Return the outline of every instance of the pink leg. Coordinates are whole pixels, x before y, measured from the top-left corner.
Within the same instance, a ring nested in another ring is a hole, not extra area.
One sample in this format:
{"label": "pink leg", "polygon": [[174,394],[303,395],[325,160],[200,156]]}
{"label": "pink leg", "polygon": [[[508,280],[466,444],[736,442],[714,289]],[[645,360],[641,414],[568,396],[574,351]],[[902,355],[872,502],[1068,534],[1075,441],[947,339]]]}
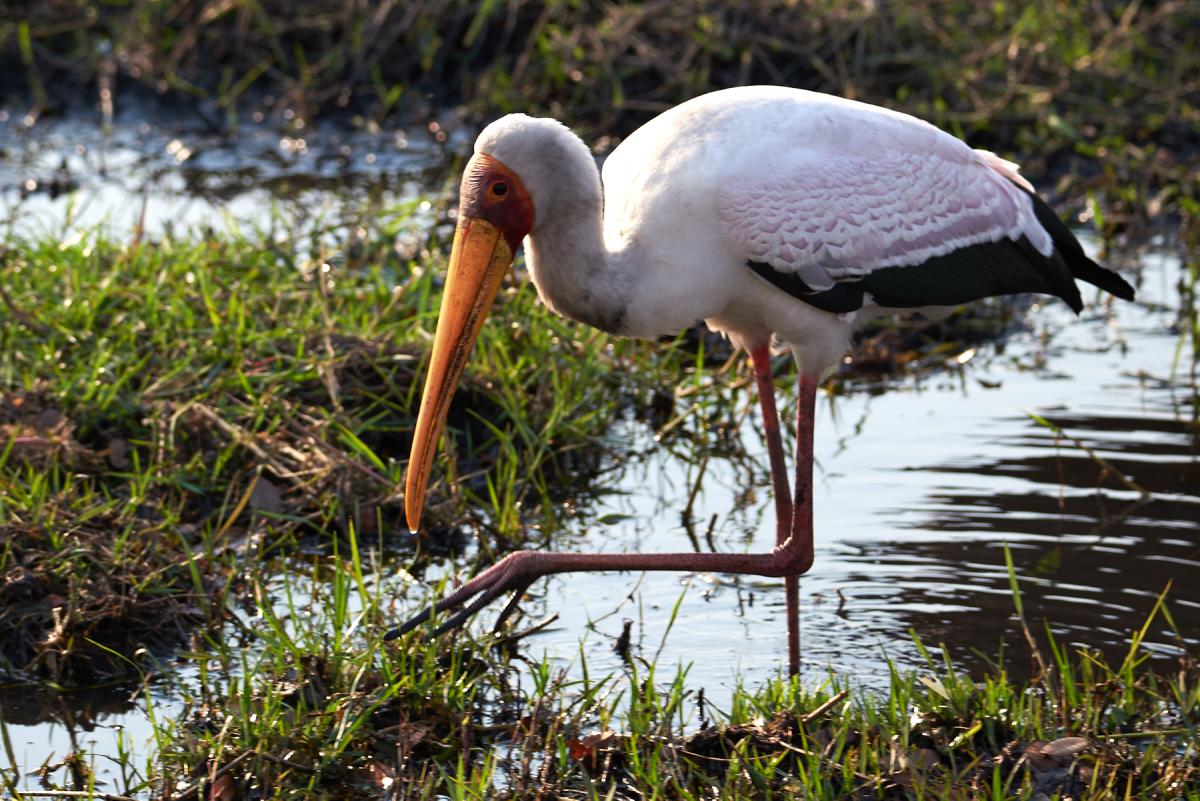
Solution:
{"label": "pink leg", "polygon": [[[812,485],[813,459],[813,436],[815,424],[815,404],[818,376],[810,374],[800,374],[798,381],[799,386],[796,429],[796,472],[792,519],[789,528],[794,547],[805,553],[810,565],[814,554],[813,537],[813,489]],[[785,587],[789,620],[788,643],[790,675],[798,675],[800,664],[800,645],[799,588],[798,575],[785,576]]]}
{"label": "pink leg", "polygon": [[776,408],[768,344],[751,349],[752,366],[760,403],[774,495],[777,527],[776,545],[782,545],[789,535],[793,516],[791,493],[787,478],[778,414]]}
{"label": "pink leg", "polygon": [[[523,591],[535,578],[556,573],[594,571],[661,571],[706,572],[758,575],[770,577],[796,577],[808,571],[813,561],[811,517],[811,472],[812,414],[815,402],[816,376],[801,376],[801,415],[808,423],[800,433],[799,452],[809,458],[797,467],[798,496],[803,500],[792,507],[791,535],[769,552],[756,554],[684,553],[648,554],[579,554],[524,551],[512,553],[462,586],[432,607],[428,608],[385,635],[385,639],[393,639],[416,628],[435,612],[457,607],[463,607],[437,629],[438,633],[457,627],[477,611],[508,590]],[[789,658],[794,670],[798,669],[798,636],[794,650],[789,642]],[[779,455],[771,457],[773,478],[778,471],[773,467],[776,460],[782,465],[781,445]],[[792,609],[798,609],[798,602],[789,601],[789,621],[795,618]],[[777,498],[788,497],[785,484],[781,495],[777,488]],[[500,616],[502,620],[513,608],[511,603]],[[781,506],[777,503],[777,515],[781,515]],[[778,419],[774,412],[768,419]]]}
{"label": "pink leg", "polygon": [[[760,403],[774,494],[777,523],[776,547],[782,546],[792,533],[794,516],[791,492],[786,476],[787,470],[784,458],[778,414],[776,408],[771,370],[769,345],[763,344],[751,350],[751,357]],[[794,676],[799,674],[799,603],[798,576],[784,576],[787,605],[787,617],[789,665],[789,675]]]}
{"label": "pink leg", "polygon": [[539,551],[520,551],[512,553],[462,586],[432,607],[425,610],[386,634],[384,639],[392,639],[412,630],[429,618],[433,612],[466,605],[434,632],[440,633],[458,626],[477,611],[510,589],[524,589],[535,579],[542,576],[567,572],[638,571],[712,572],[780,577],[804,574],[812,565],[812,547],[791,536],[784,544],[767,553],[751,554],[689,553],[636,554],[550,553]]}

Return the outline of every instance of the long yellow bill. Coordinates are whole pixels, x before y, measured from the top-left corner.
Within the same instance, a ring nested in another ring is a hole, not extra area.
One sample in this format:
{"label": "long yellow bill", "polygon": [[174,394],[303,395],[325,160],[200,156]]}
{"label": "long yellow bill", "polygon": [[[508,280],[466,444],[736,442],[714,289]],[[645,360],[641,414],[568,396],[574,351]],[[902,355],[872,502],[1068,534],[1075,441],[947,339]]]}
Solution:
{"label": "long yellow bill", "polygon": [[449,406],[460,376],[505,273],[513,261],[513,252],[500,230],[488,221],[473,217],[460,217],[455,234],[426,381],[414,434],[406,481],[405,508],[407,523],[412,531],[418,531],[430,471],[437,445],[443,431]]}

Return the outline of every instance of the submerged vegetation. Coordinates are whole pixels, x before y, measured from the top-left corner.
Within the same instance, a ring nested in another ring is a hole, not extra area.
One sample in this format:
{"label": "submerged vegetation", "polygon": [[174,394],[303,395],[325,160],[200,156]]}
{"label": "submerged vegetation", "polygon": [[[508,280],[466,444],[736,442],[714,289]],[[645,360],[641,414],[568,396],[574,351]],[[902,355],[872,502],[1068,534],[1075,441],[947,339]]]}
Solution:
{"label": "submerged vegetation", "polygon": [[[11,743],[6,688],[116,686],[145,706],[157,750],[127,741],[112,755],[124,785],[101,787],[80,750],[40,770],[42,790],[98,798],[771,798],[1200,798],[1200,670],[1162,598],[1119,661],[1031,633],[1032,679],[1013,679],[999,658],[988,675],[964,677],[946,657],[913,674],[894,667],[888,690],[869,694],[844,677],[737,688],[727,709],[716,709],[678,670],[636,656],[623,672],[574,679],[521,651],[527,631],[384,644],[379,635],[414,603],[418,578],[441,582],[440,556],[494,556],[554,534],[566,516],[586,513],[588,483],[621,459],[603,436],[615,422],[637,416],[669,447],[697,408],[716,410],[713,436],[745,409],[725,344],[691,331],[670,344],[618,341],[549,314],[520,274],[505,285],[451,416],[452,446],[427,506],[428,538],[407,533],[398,496],[450,225],[440,218],[420,232],[415,255],[393,244],[418,226],[413,206],[368,209],[353,225],[297,231],[285,219],[268,231],[161,237],[65,229],[30,239],[5,230],[0,257],[0,795],[29,798]],[[120,125],[124,98],[148,93],[193,109],[206,128],[229,134],[257,110],[298,136],[318,125],[468,124],[510,109],[551,113],[591,133],[601,153],[653,113],[708,89],[753,82],[801,85],[905,109],[1010,157],[1111,247],[1162,237],[1182,254],[1176,369],[1192,431],[1200,432],[1200,322],[1200,7],[1193,3],[752,2],[337,2],[60,1],[0,12],[0,88],[18,97],[25,124],[85,103],[107,125]],[[1021,326],[1023,306],[976,304],[934,329],[895,322],[864,332],[862,358],[835,376],[831,388],[905,370],[938,370],[970,359],[973,344]],[[1176,665],[1150,667],[1149,627],[1180,639]],[[161,709],[161,698],[182,699],[183,714]]]}

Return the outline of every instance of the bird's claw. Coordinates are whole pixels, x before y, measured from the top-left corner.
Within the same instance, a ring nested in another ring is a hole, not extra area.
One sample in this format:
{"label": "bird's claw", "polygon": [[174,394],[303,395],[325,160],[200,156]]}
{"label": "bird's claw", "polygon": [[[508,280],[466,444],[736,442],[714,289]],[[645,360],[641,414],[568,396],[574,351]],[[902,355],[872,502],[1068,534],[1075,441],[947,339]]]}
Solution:
{"label": "bird's claw", "polygon": [[509,590],[514,590],[513,597],[498,617],[494,627],[497,631],[516,609],[520,598],[536,576],[532,575],[525,568],[525,552],[517,552],[510,555],[464,584],[445,598],[426,608],[403,623],[387,632],[384,637],[385,641],[397,638],[413,630],[428,620],[436,613],[463,606],[428,635],[432,638],[459,627],[478,611]]}

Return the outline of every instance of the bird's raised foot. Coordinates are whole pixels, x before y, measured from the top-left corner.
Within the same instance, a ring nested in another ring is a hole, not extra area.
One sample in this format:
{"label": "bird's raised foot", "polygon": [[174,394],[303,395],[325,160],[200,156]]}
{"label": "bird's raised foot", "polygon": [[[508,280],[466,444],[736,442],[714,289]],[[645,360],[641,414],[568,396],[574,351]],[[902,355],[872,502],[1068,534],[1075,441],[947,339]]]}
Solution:
{"label": "bird's raised foot", "polygon": [[433,630],[429,636],[435,637],[460,626],[477,612],[497,598],[510,590],[514,591],[513,597],[498,617],[493,627],[498,630],[507,618],[515,611],[518,601],[530,584],[540,575],[536,569],[537,553],[520,551],[511,554],[464,584],[447,596],[386,633],[384,637],[385,641],[397,638],[413,630],[431,618],[433,614],[458,607],[463,607]]}
{"label": "bird's raised foot", "polygon": [[443,599],[386,634],[385,639],[393,639],[413,630],[438,612],[462,607],[431,633],[435,636],[462,625],[468,618],[506,591],[515,590],[514,598],[502,612],[497,621],[497,627],[513,612],[521,593],[538,577],[556,573],[582,571],[664,571],[732,573],[779,577],[803,574],[811,567],[813,559],[811,530],[809,526],[805,531],[790,537],[771,552],[754,554],[700,553],[556,553],[521,551],[511,554]]}

